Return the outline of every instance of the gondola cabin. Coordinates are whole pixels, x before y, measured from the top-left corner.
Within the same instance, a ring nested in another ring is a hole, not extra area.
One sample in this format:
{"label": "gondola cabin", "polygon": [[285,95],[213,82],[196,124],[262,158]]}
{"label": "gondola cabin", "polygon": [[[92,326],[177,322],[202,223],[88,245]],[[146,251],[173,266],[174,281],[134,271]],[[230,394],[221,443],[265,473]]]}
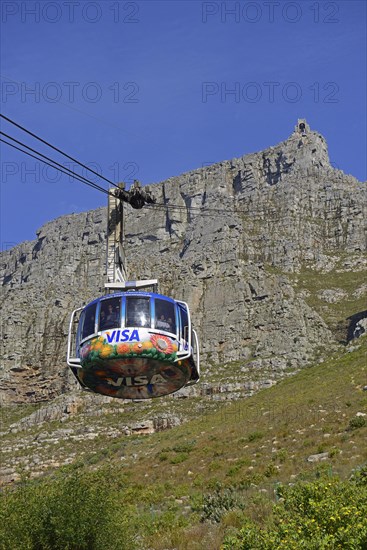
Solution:
{"label": "gondola cabin", "polygon": [[163,396],[174,392],[185,386],[195,384],[199,379],[199,357],[197,336],[191,325],[189,308],[185,302],[179,301],[157,293],[137,290],[122,290],[96,299],[84,307],[77,309],[72,313],[69,330],[67,362],[73,373],[84,389],[108,396],[125,399],[143,399]]}

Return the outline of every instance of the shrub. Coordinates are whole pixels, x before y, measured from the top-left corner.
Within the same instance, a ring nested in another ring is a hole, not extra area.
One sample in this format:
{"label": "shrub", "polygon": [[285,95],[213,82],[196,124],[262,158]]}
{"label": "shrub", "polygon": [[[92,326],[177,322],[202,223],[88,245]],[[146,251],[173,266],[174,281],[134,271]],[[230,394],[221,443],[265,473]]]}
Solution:
{"label": "shrub", "polygon": [[260,439],[263,438],[264,435],[263,432],[259,431],[254,431],[249,434],[247,438],[248,442],[252,442]]}
{"label": "shrub", "polygon": [[351,431],[365,426],[366,425],[366,421],[364,417],[360,416],[354,416],[349,422],[349,424],[348,429]]}
{"label": "shrub", "polygon": [[189,458],[189,454],[185,452],[180,452],[175,455],[169,460],[170,464],[179,464],[183,462]]}
{"label": "shrub", "polygon": [[195,449],[196,444],[196,440],[192,440],[180,444],[173,447],[172,450],[176,452],[177,453],[189,453]]}
{"label": "shrub", "polygon": [[80,471],[66,475],[62,473],[55,479],[26,482],[14,490],[9,490],[0,495],[0,550],[117,550],[133,548],[128,533],[126,519],[117,505],[116,495],[109,485],[107,476],[96,473],[84,473]]}
{"label": "shrub", "polygon": [[341,482],[335,479],[329,481],[320,481],[312,483],[300,483],[291,487],[278,487],[278,493],[284,501],[274,505],[272,522],[266,529],[262,529],[250,520],[246,520],[239,533],[227,536],[224,541],[223,550],[243,550],[247,549],[268,550],[296,550],[303,548],[310,550],[342,548],[346,550],[358,550],[367,547],[367,493],[366,488],[363,484],[352,481]]}
{"label": "shrub", "polygon": [[278,468],[273,464],[271,463],[267,465],[265,469],[264,474],[267,478],[269,478],[273,476],[277,473],[278,473]]}
{"label": "shrub", "polygon": [[204,495],[200,510],[202,515],[201,517],[202,521],[208,520],[218,524],[226,512],[234,510],[243,510],[245,507],[240,495],[232,488],[228,488],[222,489],[220,485],[218,485],[214,493]]}
{"label": "shrub", "polygon": [[351,477],[351,479],[356,485],[361,486],[366,486],[366,491],[367,489],[367,464],[364,464],[358,468],[354,471]]}

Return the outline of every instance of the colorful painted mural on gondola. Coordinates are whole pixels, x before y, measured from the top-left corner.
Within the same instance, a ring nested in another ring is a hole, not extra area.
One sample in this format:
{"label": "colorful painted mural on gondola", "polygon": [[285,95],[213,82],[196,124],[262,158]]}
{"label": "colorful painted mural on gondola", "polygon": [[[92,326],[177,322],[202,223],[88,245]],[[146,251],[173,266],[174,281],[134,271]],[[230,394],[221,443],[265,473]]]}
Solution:
{"label": "colorful painted mural on gondola", "polygon": [[78,370],[78,377],[83,384],[93,390],[108,396],[130,399],[139,399],[157,397],[174,392],[187,384],[191,376],[191,362],[187,359],[177,361],[177,353],[180,345],[176,340],[164,335],[151,333],[143,329],[115,329],[103,333],[98,337],[90,339],[81,346],[80,355],[82,369]]}

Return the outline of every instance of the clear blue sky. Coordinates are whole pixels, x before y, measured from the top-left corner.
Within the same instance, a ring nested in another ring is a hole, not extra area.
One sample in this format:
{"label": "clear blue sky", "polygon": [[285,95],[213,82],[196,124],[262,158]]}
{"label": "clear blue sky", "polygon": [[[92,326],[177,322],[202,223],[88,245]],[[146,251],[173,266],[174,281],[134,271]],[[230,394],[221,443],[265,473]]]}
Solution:
{"label": "clear blue sky", "polygon": [[[326,137],[331,160],[338,168],[361,179],[366,180],[366,1],[255,1],[251,2],[151,1],[2,1],[1,97],[3,113],[85,163],[95,163],[106,177],[115,181],[139,179],[145,184],[160,181],[201,166],[263,149],[288,138],[298,117],[305,117],[311,126]],[[2,145],[1,222],[1,248],[35,237],[35,232],[44,223],[60,215],[92,209],[105,204],[105,195],[42,166],[38,162]],[[10,125],[2,123],[2,130],[30,144],[30,140]],[[36,143],[36,148],[46,153],[46,149]]]}

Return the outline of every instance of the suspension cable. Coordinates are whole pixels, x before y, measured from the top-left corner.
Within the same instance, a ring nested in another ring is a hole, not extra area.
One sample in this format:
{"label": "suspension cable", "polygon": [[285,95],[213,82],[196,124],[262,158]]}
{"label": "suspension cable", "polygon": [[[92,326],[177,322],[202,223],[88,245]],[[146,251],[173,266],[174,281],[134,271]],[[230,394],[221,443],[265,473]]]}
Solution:
{"label": "suspension cable", "polygon": [[90,168],[86,165],[78,161],[78,160],[64,152],[60,149],[51,144],[47,141],[38,136],[34,133],[28,130],[8,117],[0,113],[0,117],[38,140],[74,162],[96,175],[110,184],[115,187],[119,186],[107,178]]}
{"label": "suspension cable", "polygon": [[[66,175],[70,176],[79,181],[108,195],[112,194],[107,190],[94,183],[80,175],[73,172],[71,170],[58,168],[58,167],[51,163],[46,161],[39,157],[20,148],[13,144],[8,142],[1,138],[0,137],[0,141],[7,145],[45,164]],[[54,162],[56,161],[51,161]]]}
{"label": "suspension cable", "polygon": [[[64,171],[67,171],[72,177],[77,176],[80,181],[94,185],[96,189],[100,190],[105,192],[106,190],[83,176],[66,167],[49,157],[43,154],[20,141],[1,131],[0,130],[0,134],[20,145],[25,148],[42,157],[54,164],[56,166],[52,166],[57,170],[58,170],[57,166],[61,168],[63,173],[67,173]],[[20,151],[27,153],[20,148],[16,148]],[[2,140],[5,144],[12,145],[5,141]],[[41,161],[40,157],[37,159]],[[52,164],[46,163],[47,164],[51,165]]]}

